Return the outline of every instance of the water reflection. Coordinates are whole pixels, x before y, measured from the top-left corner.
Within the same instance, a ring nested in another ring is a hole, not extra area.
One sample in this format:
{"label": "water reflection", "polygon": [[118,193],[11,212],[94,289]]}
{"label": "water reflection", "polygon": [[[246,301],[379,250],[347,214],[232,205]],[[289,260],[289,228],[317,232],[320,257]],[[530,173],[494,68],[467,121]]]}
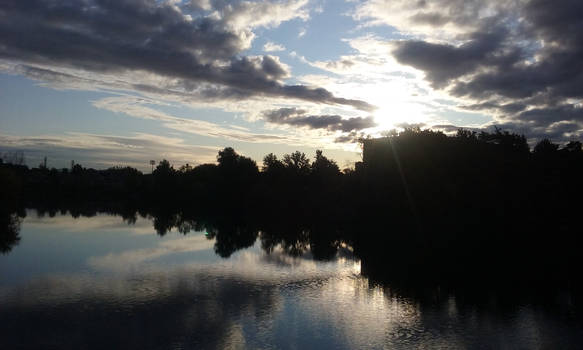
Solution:
{"label": "water reflection", "polygon": [[6,254],[10,252],[14,246],[18,245],[20,241],[20,227],[22,219],[17,213],[4,213],[0,211],[0,254]]}
{"label": "water reflection", "polygon": [[30,211],[21,224],[23,242],[8,255],[0,256],[0,335],[6,348],[209,348],[326,348],[343,349],[366,348],[576,348],[582,341],[583,328],[571,294],[554,295],[551,303],[528,299],[501,299],[488,293],[478,296],[437,289],[407,291],[373,283],[361,274],[361,262],[352,256],[352,249],[331,230],[322,230],[317,240],[302,226],[288,225],[278,230],[277,225],[241,226],[236,220],[219,224],[181,216],[159,236],[154,219],[144,215],[128,221],[112,215],[72,218],[66,215],[40,218]]}

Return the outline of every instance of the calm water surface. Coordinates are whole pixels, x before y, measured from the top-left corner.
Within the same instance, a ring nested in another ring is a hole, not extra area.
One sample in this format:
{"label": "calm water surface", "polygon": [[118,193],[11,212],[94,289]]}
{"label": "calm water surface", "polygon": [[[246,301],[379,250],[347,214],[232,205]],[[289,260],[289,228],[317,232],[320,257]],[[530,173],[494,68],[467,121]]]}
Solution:
{"label": "calm water surface", "polygon": [[440,295],[428,302],[407,297],[384,287],[375,286],[360,274],[360,262],[352,257],[349,246],[340,250],[335,259],[324,262],[314,260],[308,250],[300,256],[288,256],[282,248],[266,253],[257,241],[253,247],[237,252],[225,260],[214,253],[214,241],[203,232],[156,234],[151,220],[140,218],[130,226],[121,217],[106,215],[75,218],[66,215],[40,218],[30,211],[21,226],[21,241],[8,254],[0,255],[0,348],[57,349],[113,348],[166,349],[223,349],[240,348],[263,349],[425,349],[442,348],[559,349],[583,347],[583,329],[581,319],[568,293],[558,294],[549,303],[539,304],[519,300],[510,304],[502,304],[493,297],[487,300],[486,306],[462,302],[452,295]]}

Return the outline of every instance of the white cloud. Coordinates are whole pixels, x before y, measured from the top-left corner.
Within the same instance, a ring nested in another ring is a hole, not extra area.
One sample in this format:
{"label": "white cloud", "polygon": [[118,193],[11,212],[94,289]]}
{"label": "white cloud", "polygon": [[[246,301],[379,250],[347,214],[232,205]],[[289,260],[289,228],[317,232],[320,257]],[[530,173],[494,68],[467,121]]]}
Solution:
{"label": "white cloud", "polygon": [[520,0],[505,1],[501,0],[488,1],[472,0],[420,1],[396,0],[367,0],[358,5],[353,16],[356,20],[362,21],[365,26],[378,25],[386,25],[394,27],[403,34],[420,37],[430,40],[455,40],[457,36],[475,28],[480,24],[482,19],[494,16],[499,13],[507,12],[516,7]]}
{"label": "white cloud", "polygon": [[265,27],[273,28],[278,26],[283,22],[296,18],[308,21],[309,17],[308,0],[289,0],[282,2],[268,1],[254,2],[248,1],[234,2],[229,4],[218,10],[218,14],[223,21],[233,28],[241,30],[246,28]]}
{"label": "white cloud", "polygon": [[207,250],[211,250],[215,242],[208,239],[202,234],[193,234],[186,237],[181,237],[177,239],[168,240],[160,242],[157,246],[149,248],[129,250],[119,253],[110,253],[106,255],[97,257],[90,257],[88,260],[88,265],[95,269],[100,270],[123,272],[128,272],[140,267],[140,265],[150,261],[164,256],[181,253],[202,251]]}
{"label": "white cloud", "polygon": [[308,64],[310,64],[310,62],[303,56],[299,54],[295,51],[291,51],[290,54],[290,56],[297,59],[303,63]]}
{"label": "white cloud", "polygon": [[286,48],[282,45],[271,42],[267,42],[263,47],[263,50],[267,52],[271,52],[284,51],[285,49]]}
{"label": "white cloud", "polygon": [[302,29],[301,27],[298,33],[298,38],[301,38],[305,36],[307,32],[307,28],[306,27],[302,27]]}
{"label": "white cloud", "polygon": [[133,96],[122,96],[105,98],[93,102],[93,105],[98,108],[104,109],[118,113],[122,113],[132,117],[144,119],[151,119],[161,121],[166,128],[182,132],[199,135],[236,141],[268,143],[286,143],[292,141],[283,135],[253,133],[233,127],[220,125],[211,122],[200,120],[176,117],[147,106],[149,104],[157,104],[155,100],[150,100]]}
{"label": "white cloud", "polygon": [[[96,107],[127,115],[136,118],[157,120],[161,121],[164,127],[180,132],[236,141],[253,143],[294,145],[333,149],[348,149],[354,152],[353,148],[345,145],[335,144],[334,140],[342,133],[326,130],[307,130],[285,125],[264,124],[264,129],[269,131],[280,130],[277,134],[272,132],[262,133],[249,132],[246,128],[237,126],[221,125],[205,121],[173,116],[148,106],[157,102],[133,96],[122,96],[106,98],[93,102]],[[355,117],[367,115],[357,111],[349,113],[341,108],[324,107],[306,109],[311,115],[334,114],[348,115]],[[260,115],[263,110],[252,114],[249,118],[250,122],[262,120]],[[283,102],[276,107],[296,107],[300,106]]]}
{"label": "white cloud", "polygon": [[39,218],[34,210],[28,211],[24,222],[27,227],[32,228],[36,228],[46,230],[54,230],[75,233],[82,233],[99,231],[102,232],[110,232],[127,231],[134,235],[152,235],[156,234],[151,221],[140,217],[136,217],[136,222],[129,225],[123,221],[122,217],[115,215],[107,215],[103,214],[91,217],[86,217],[82,216],[73,219],[67,215],[59,215],[52,217],[43,216]]}

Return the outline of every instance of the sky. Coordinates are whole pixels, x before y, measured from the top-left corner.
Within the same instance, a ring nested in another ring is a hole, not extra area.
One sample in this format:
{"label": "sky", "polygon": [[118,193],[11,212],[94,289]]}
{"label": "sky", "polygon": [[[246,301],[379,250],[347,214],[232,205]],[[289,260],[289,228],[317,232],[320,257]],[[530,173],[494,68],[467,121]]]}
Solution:
{"label": "sky", "polygon": [[150,168],[149,161],[167,159],[175,166],[215,162],[218,150],[228,146],[260,163],[267,153],[284,154],[299,150],[312,157],[318,148],[344,168],[361,159],[358,139],[408,127],[429,128],[451,133],[461,127],[477,131],[496,127],[526,135],[532,143],[546,137],[558,143],[582,139],[583,123],[583,3],[579,0],[288,0],[26,0],[3,0],[0,4],[0,153],[23,152],[28,166],[37,166],[46,156],[49,167],[67,167],[73,161],[87,167],[132,166],[144,171]]}

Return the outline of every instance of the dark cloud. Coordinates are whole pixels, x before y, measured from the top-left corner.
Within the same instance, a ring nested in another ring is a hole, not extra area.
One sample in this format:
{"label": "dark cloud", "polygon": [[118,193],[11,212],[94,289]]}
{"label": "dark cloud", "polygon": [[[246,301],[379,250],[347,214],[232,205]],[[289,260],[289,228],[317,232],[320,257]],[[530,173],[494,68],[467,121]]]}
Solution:
{"label": "dark cloud", "polygon": [[334,142],[337,143],[357,143],[359,142],[367,136],[362,132],[352,131],[352,132],[342,135],[336,138],[335,138]]}
{"label": "dark cloud", "polygon": [[301,85],[286,85],[280,87],[283,95],[313,102],[324,102],[332,104],[349,105],[364,111],[372,111],[376,109],[376,107],[364,101],[358,100],[335,97],[334,95],[325,89],[321,88],[311,88]]}
{"label": "dark cloud", "polygon": [[408,7],[416,8],[417,12],[408,18],[412,23],[426,24],[438,28],[444,25],[449,24],[454,24],[461,27],[470,27],[476,24],[476,19],[480,18],[483,11],[487,6],[492,11],[499,11],[507,7],[504,3],[509,1],[500,0],[491,0],[487,2],[480,0],[448,0],[432,1],[423,0],[419,1],[406,1]]}
{"label": "dark cloud", "polygon": [[442,87],[451,80],[474,71],[480,66],[504,61],[507,57],[499,51],[505,34],[505,28],[497,28],[489,32],[481,33],[474,33],[468,42],[458,47],[446,44],[437,44],[420,41],[405,41],[395,42],[394,55],[399,62],[410,65],[426,72],[427,78],[436,87]]}
{"label": "dark cloud", "polygon": [[435,88],[444,89],[453,95],[472,101],[465,108],[492,112],[499,120],[517,122],[532,135],[544,131],[557,136],[571,134],[581,120],[581,110],[577,105],[577,100],[583,99],[583,1],[577,0],[565,0],[557,1],[535,0],[521,2],[481,1],[435,0],[416,3],[416,13],[409,17],[410,23],[420,23],[438,28],[446,24],[455,24],[459,33],[455,38],[461,45],[412,40],[395,43],[394,55],[398,61],[424,71],[427,79]]}
{"label": "dark cloud", "polygon": [[563,121],[583,123],[583,107],[577,107],[569,104],[553,107],[532,109],[522,112],[515,116],[515,119],[522,121],[531,121],[537,126],[544,126]]}
{"label": "dark cloud", "polygon": [[270,121],[275,120],[283,120],[300,115],[304,115],[308,112],[306,110],[293,107],[288,108],[282,108],[263,112],[263,116],[266,120]]}
{"label": "dark cloud", "polygon": [[284,125],[288,125],[302,127],[307,127],[311,129],[325,129],[331,131],[351,132],[356,130],[360,130],[373,127],[377,125],[374,121],[372,117],[362,118],[364,117],[356,117],[345,119],[338,115],[307,115],[305,110],[294,108],[282,108],[263,112],[263,119],[270,123]]}
{"label": "dark cloud", "polygon": [[356,142],[355,137],[351,134],[346,134],[348,135],[343,135],[336,138],[335,138],[334,142],[337,143],[352,143]]}
{"label": "dark cloud", "polygon": [[326,62],[325,67],[329,69],[336,70],[344,70],[349,69],[355,65],[355,62],[349,59],[342,59],[339,61],[332,61]]}
{"label": "dark cloud", "polygon": [[399,123],[395,124],[395,127],[405,129],[417,128],[421,128],[425,126],[427,124],[423,123],[410,123],[402,122],[404,123]]}
{"label": "dark cloud", "polygon": [[447,16],[441,15],[443,14],[432,12],[434,13],[418,13],[410,17],[410,20],[415,23],[424,24],[428,24],[434,26],[438,26],[447,24],[451,20]]}
{"label": "dark cloud", "polygon": [[[495,126],[500,129],[507,130],[519,134],[523,134],[527,136],[531,147],[543,138],[548,138],[555,142],[564,143],[581,137],[582,135],[583,126],[581,123],[561,121],[550,125],[540,126],[533,125],[532,123],[525,123],[510,121],[506,122],[498,123]],[[487,128],[491,132],[494,126]]]}
{"label": "dark cloud", "polygon": [[206,0],[190,0],[185,2],[185,7],[191,9],[196,10],[194,11],[208,10],[212,7],[210,1]]}
{"label": "dark cloud", "polygon": [[[248,17],[254,3],[240,2],[229,4],[218,1],[210,2],[223,17],[209,15],[206,2],[194,1],[182,9],[175,4],[151,0],[123,0],[115,1],[103,0],[63,1],[35,0],[5,0],[0,3],[0,58],[32,65],[67,67],[96,72],[108,73],[142,71],[166,77],[183,80],[183,85],[205,83],[220,86],[214,93],[223,92],[229,97],[264,96],[291,98],[320,103],[349,105],[359,109],[369,110],[374,107],[362,101],[339,98],[324,89],[312,88],[301,85],[289,86],[281,81],[289,75],[288,68],[273,56],[242,57],[238,54],[249,46],[252,34],[249,30],[236,27],[243,20],[237,8]],[[275,19],[264,19],[258,13],[254,18],[256,25],[274,23]],[[270,3],[262,3],[260,8],[268,10]]]}
{"label": "dark cloud", "polygon": [[484,102],[468,105],[462,106],[462,108],[470,110],[477,110],[475,111],[484,110],[492,110],[496,112],[500,112],[506,114],[514,114],[524,110],[529,106],[524,103],[519,102],[513,103],[500,104],[492,101]]}
{"label": "dark cloud", "polygon": [[[582,124],[577,122],[567,122],[563,121],[551,125],[546,131],[545,129],[545,135],[550,135],[551,138],[558,139],[562,139],[566,137],[566,134],[572,135],[579,136],[582,128]],[[574,137],[570,136],[568,137]]]}

